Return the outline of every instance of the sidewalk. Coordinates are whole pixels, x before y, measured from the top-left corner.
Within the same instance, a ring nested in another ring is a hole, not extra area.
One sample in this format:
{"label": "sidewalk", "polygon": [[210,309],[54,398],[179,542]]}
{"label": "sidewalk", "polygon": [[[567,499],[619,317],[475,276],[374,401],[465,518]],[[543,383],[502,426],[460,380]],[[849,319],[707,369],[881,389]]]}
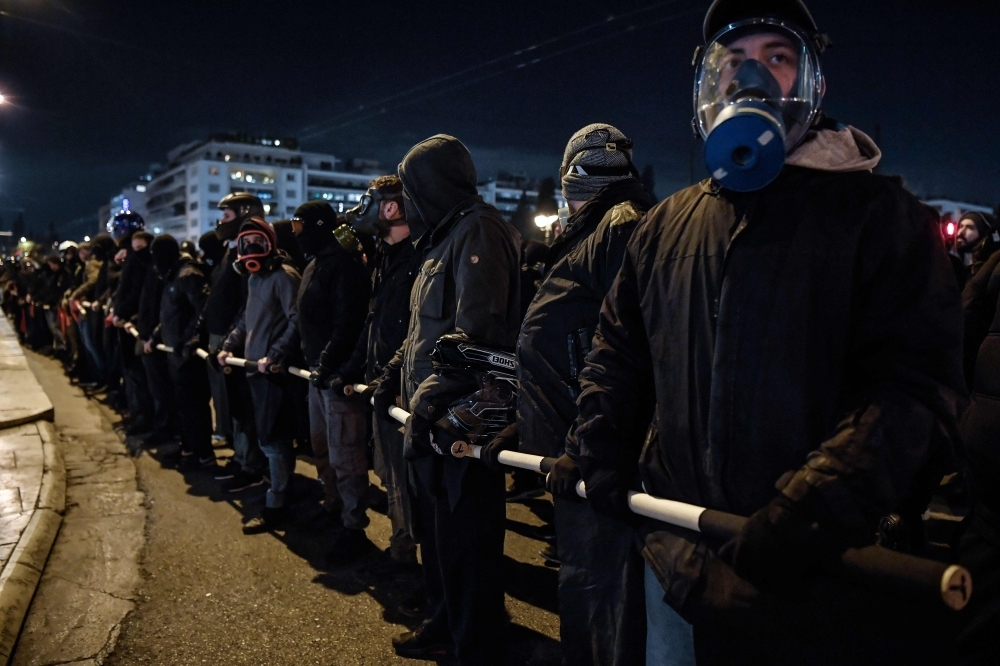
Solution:
{"label": "sidewalk", "polygon": [[65,503],[65,472],[61,455],[55,443],[52,422],[54,411],[52,404],[30,369],[7,318],[0,317],[0,663],[8,664],[61,522]]}

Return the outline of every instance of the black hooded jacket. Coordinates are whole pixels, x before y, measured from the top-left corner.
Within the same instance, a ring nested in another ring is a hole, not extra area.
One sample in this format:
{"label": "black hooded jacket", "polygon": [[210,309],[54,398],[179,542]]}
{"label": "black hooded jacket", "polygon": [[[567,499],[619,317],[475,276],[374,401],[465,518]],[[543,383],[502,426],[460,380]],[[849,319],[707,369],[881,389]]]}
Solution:
{"label": "black hooded jacket", "polygon": [[395,244],[379,243],[375,256],[375,269],[372,280],[372,296],[365,325],[354,352],[342,376],[347,381],[364,381],[368,383],[381,376],[384,369],[405,341],[410,318],[409,301],[413,283],[420,266],[421,257],[411,241],[407,239]]}
{"label": "black hooded jacket", "polygon": [[334,239],[307,264],[298,292],[298,323],[303,354],[309,368],[321,365],[338,375],[351,356],[364,326],[371,289],[371,284],[360,253],[346,249]]}
{"label": "black hooded jacket", "polygon": [[159,322],[160,312],[164,282],[152,267],[146,273],[143,285],[135,325],[141,340],[150,340]]}
{"label": "black hooded jacket", "polygon": [[180,258],[165,277],[159,316],[159,324],[154,333],[154,338],[173,348],[175,353],[169,356],[173,362],[180,363],[186,360],[181,354],[185,344],[192,340],[197,333],[199,314],[205,309],[209,291],[208,285],[201,265],[183,253]]}
{"label": "black hooded jacket", "polygon": [[[922,510],[942,476],[953,464],[956,418],[962,402],[961,321],[958,293],[937,228],[917,199],[891,180],[866,171],[834,172],[787,166],[775,181],[757,193],[737,196],[707,181],[679,192],[654,207],[632,236],[623,264],[603,306],[592,351],[581,374],[580,414],[571,432],[571,444],[579,446],[581,470],[588,487],[617,474],[619,487],[639,488],[636,472],[649,494],[748,516],[782,493],[802,512],[856,544],[872,542],[879,517],[898,509]],[[697,534],[657,524],[650,526],[644,553],[675,608],[681,608],[699,576],[709,549]],[[646,432],[656,413],[657,434],[647,440]]]}
{"label": "black hooded jacket", "polygon": [[245,307],[247,300],[247,283],[250,275],[239,275],[233,266],[237,256],[236,247],[231,247],[226,252],[219,266],[212,271],[211,280],[211,288],[202,317],[207,333],[224,336],[229,334],[233,327],[241,310]]}
{"label": "black hooded jacket", "polygon": [[[406,341],[387,368],[386,378],[401,376],[402,402],[410,412],[433,421],[444,415],[446,407],[456,399],[470,394],[478,388],[475,378],[461,373],[436,374],[430,355],[438,339],[445,334],[463,334],[476,344],[501,349],[513,349],[520,325],[520,238],[512,226],[477,194],[475,169],[469,151],[455,138],[439,134],[413,147],[399,167],[411,233],[420,234],[415,243],[422,260],[410,295],[410,317]],[[443,465],[443,479],[453,505],[461,495],[461,483],[468,460],[434,456],[435,464]]]}
{"label": "black hooded jacket", "polygon": [[569,220],[566,230],[549,249],[547,273],[522,322],[517,348],[519,389],[518,398],[518,417],[521,452],[558,458],[564,451],[567,433],[578,413],[576,399],[579,394],[578,375],[590,350],[602,303],[621,264],[627,243],[640,219],[653,203],[638,180],[630,178],[609,184],[589,200]]}
{"label": "black hooded jacket", "polygon": [[147,274],[152,271],[152,255],[148,247],[138,251],[130,250],[122,267],[120,282],[114,301],[114,312],[117,317],[125,321],[130,321],[138,313],[141,297]]}

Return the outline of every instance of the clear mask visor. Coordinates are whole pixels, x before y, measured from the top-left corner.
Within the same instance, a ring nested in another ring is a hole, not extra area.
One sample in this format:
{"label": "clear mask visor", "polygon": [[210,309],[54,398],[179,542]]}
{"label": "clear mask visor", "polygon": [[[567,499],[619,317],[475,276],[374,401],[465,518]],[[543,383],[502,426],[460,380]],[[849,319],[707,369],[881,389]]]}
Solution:
{"label": "clear mask visor", "polygon": [[[810,40],[795,26],[782,20],[765,18],[738,22],[724,28],[702,52],[696,75],[694,96],[696,123],[702,138],[707,137],[726,108],[742,101],[753,100],[766,104],[781,114],[785,127],[785,145],[787,153],[801,141],[820,108],[822,96],[822,75],[818,56]],[[755,60],[764,67],[744,66],[748,60]]]}

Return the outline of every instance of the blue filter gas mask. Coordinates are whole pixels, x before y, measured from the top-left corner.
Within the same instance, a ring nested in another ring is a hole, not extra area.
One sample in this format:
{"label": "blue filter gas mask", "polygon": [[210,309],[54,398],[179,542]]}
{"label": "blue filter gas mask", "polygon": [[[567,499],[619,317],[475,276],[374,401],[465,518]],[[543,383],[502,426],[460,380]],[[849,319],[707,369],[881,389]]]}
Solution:
{"label": "blue filter gas mask", "polygon": [[741,192],[757,191],[775,180],[784,165],[786,156],[802,141],[820,109],[823,86],[818,54],[812,42],[794,25],[778,19],[751,19],[732,24],[721,30],[699,54],[694,95],[696,128],[705,141],[705,161],[712,178],[725,188]]}

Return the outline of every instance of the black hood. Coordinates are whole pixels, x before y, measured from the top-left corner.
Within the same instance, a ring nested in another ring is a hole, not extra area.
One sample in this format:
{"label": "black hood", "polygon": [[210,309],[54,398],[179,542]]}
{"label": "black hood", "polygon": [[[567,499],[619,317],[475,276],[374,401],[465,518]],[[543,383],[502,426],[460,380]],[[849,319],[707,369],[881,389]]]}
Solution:
{"label": "black hood", "polygon": [[168,234],[164,234],[156,238],[150,246],[151,255],[154,268],[159,276],[166,279],[170,271],[180,259],[181,256],[179,244],[174,237]]}
{"label": "black hood", "polygon": [[[410,149],[399,166],[398,173],[403,186],[407,213],[406,217],[414,237],[419,237],[425,231],[433,230],[457,208],[478,197],[477,176],[471,155],[466,147],[456,138],[443,134],[439,134],[422,141]],[[413,213],[417,214],[418,220],[412,218]]]}

